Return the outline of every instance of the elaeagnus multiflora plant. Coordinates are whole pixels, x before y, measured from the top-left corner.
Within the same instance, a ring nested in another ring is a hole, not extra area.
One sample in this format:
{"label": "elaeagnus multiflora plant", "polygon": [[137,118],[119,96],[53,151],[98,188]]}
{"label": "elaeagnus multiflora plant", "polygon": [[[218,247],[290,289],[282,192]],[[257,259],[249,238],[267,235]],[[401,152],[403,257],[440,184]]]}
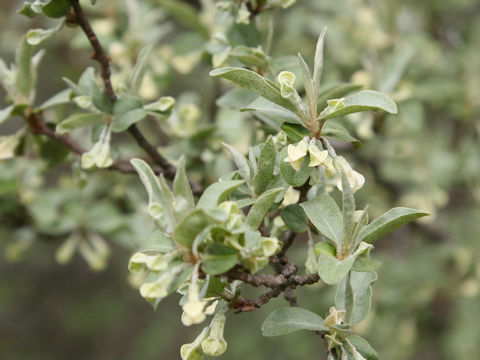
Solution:
{"label": "elaeagnus multiflora plant", "polygon": [[[227,143],[223,144],[238,169],[225,173],[216,181],[205,186],[187,175],[188,154],[173,157],[160,152],[136,125],[145,119],[154,119],[174,143],[195,134],[200,108],[188,103],[178,104],[175,98],[165,95],[148,102],[148,88],[156,79],[147,69],[156,62],[155,35],[130,59],[125,56],[126,44],[114,43],[109,48],[112,58],[107,53],[78,0],[26,1],[19,13],[31,17],[42,15],[58,20],[51,29],[31,29],[22,38],[13,64],[0,63],[1,82],[7,93],[9,105],[0,112],[0,122],[16,115],[24,119],[25,126],[13,134],[1,139],[0,152],[2,159],[18,156],[28,137],[49,139],[78,156],[68,157],[77,179],[92,176],[92,170],[108,169],[124,173],[137,173],[147,192],[149,221],[154,230],[131,257],[128,266],[143,298],[157,308],[168,295],[179,294],[183,325],[206,324],[196,338],[180,348],[182,360],[202,359],[204,355],[220,356],[228,349],[228,339],[224,339],[224,328],[229,316],[255,310],[283,293],[290,306],[277,307],[264,321],[262,328],[263,336],[279,336],[303,329],[317,332],[325,345],[328,359],[378,359],[378,355],[365,339],[351,331],[370,311],[373,284],[377,278],[376,270],[380,262],[371,257],[374,242],[403,225],[428,213],[414,209],[397,206],[376,219],[369,219],[368,206],[357,208],[355,198],[364,185],[366,178],[354,169],[347,158],[337,154],[334,144],[351,143],[357,148],[359,143],[342,124],[342,116],[358,112],[375,111],[396,114],[397,106],[386,94],[350,84],[322,87],[323,57],[326,27],[319,36],[312,65],[298,53],[300,79],[270,55],[275,24],[271,16],[263,30],[257,17],[294,4],[296,0],[202,1],[201,17],[197,18],[193,7],[181,1],[159,0],[157,4],[174,18],[195,29],[206,41],[200,52],[177,57],[173,62],[180,73],[205,58],[213,68],[208,75],[223,89],[236,84],[234,89],[218,93],[218,106],[248,111],[268,127],[244,153]],[[93,51],[92,58],[100,64],[100,73],[89,66],[76,82],[64,77],[66,89],[40,105],[35,105],[35,88],[38,68],[45,50],[38,47],[66,26],[83,32]],[[88,216],[65,230],[70,234],[57,252],[58,262],[66,262],[77,249],[95,270],[103,267],[109,252],[102,228],[88,225],[96,220]],[[320,282],[336,288],[335,301],[320,315],[298,306],[294,291],[297,286],[307,286]],[[129,133],[148,156],[120,159],[121,150],[111,139],[119,133]],[[304,267],[290,262],[287,252],[296,239],[304,239]],[[264,287],[267,291],[257,299],[246,299],[241,292],[247,286]],[[70,103],[68,116],[45,119],[50,110]],[[91,129],[90,141],[81,144],[74,139],[80,128]],[[129,26],[143,26],[130,18]],[[135,10],[135,0],[128,5]],[[270,266],[275,273],[265,271]]]}

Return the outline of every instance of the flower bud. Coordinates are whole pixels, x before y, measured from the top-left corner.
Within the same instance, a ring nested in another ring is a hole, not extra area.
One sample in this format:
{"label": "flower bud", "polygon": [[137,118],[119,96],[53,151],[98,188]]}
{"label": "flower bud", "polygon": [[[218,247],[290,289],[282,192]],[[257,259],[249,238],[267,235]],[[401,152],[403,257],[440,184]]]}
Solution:
{"label": "flower bud", "polygon": [[205,327],[202,331],[192,343],[182,345],[180,352],[182,360],[203,360],[203,355],[201,347],[201,344],[207,336],[209,331],[209,327]]}
{"label": "flower bud", "polygon": [[287,148],[288,157],[283,161],[285,162],[289,162],[292,167],[293,168],[297,171],[299,171],[304,158],[307,154],[308,147],[308,143],[304,140],[302,140],[296,145],[290,144]]}
{"label": "flower bud", "polygon": [[172,97],[168,96],[164,96],[155,102],[148,104],[144,106],[144,110],[151,111],[162,112],[166,112],[172,109],[175,104],[175,99]]}
{"label": "flower bud", "polygon": [[284,98],[296,97],[295,95],[299,96],[298,95],[295,88],[296,77],[292,72],[286,71],[281,71],[277,78],[277,82],[280,86],[281,96]]}
{"label": "flower bud", "polygon": [[281,247],[279,243],[278,239],[271,237],[262,237],[261,244],[264,257],[269,257],[280,251]]}
{"label": "flower bud", "polygon": [[85,169],[89,169],[96,165],[99,168],[104,168],[108,167],[112,165],[113,161],[110,157],[110,142],[111,132],[110,127],[108,124],[102,131],[99,141],[96,143],[90,151],[83,154],[81,160],[81,167]]}
{"label": "flower bud", "polygon": [[223,354],[226,350],[227,344],[223,336],[226,319],[225,314],[221,313],[216,313],[212,321],[209,335],[206,339],[202,341],[202,349],[205,354],[211,356],[219,356]]}

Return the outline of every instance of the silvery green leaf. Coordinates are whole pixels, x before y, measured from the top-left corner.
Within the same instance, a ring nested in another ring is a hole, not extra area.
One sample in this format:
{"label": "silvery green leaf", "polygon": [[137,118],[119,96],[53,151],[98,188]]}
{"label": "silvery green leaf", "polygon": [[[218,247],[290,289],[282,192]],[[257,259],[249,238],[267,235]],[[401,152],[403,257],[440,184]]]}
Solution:
{"label": "silvery green leaf", "polygon": [[379,360],[379,357],[377,353],[365,339],[357,335],[351,335],[346,338],[355,349],[367,360]]}
{"label": "silvery green leaf", "polygon": [[354,240],[350,237],[352,236],[355,224],[354,220],[355,206],[355,201],[352,189],[351,190],[350,184],[344,171],[340,171],[342,184],[342,214],[344,229],[344,241],[348,241],[348,243],[353,245]]}
{"label": "silvery green leaf", "polygon": [[147,67],[147,61],[151,51],[151,45],[145,45],[140,51],[137,58],[133,72],[131,80],[131,89],[132,93],[137,94],[139,90],[143,80]]}
{"label": "silvery green leaf", "polygon": [[175,249],[175,245],[172,239],[163,233],[163,231],[156,229],[150,234],[144,244],[142,244],[141,251],[146,253],[153,252],[163,253],[167,253]]}
{"label": "silvery green leaf", "polygon": [[258,173],[258,165],[257,158],[255,154],[255,147],[252,147],[252,145],[249,149],[248,159],[250,163],[254,178]]}
{"label": "silvery green leaf", "polygon": [[373,110],[382,110],[392,114],[397,114],[397,107],[395,103],[388,95],[372,90],[364,90],[357,93],[338,100],[338,101],[341,106],[336,105],[334,106],[329,105],[321,113],[318,118],[319,121],[324,121],[328,119],[342,116],[357,112]]}
{"label": "silvery green leaf", "polygon": [[131,163],[139,175],[142,182],[147,191],[149,198],[149,212],[152,217],[156,219],[164,216],[168,227],[166,232],[171,232],[175,226],[176,221],[175,214],[173,207],[173,195],[166,184],[163,174],[158,177],[155,175],[149,165],[144,161],[140,159],[131,159]]}
{"label": "silvery green leaf", "polygon": [[308,166],[309,160],[307,156],[304,158],[300,168],[297,172],[289,163],[284,161],[288,156],[287,147],[282,149],[280,156],[280,171],[283,178],[288,184],[297,187],[303,185],[309,178],[312,171],[312,168]]}
{"label": "silvery green leaf", "polygon": [[328,106],[327,101],[330,99],[341,98],[356,90],[360,90],[363,86],[361,85],[349,83],[341,83],[325,87],[319,94],[317,109],[320,111]]}
{"label": "silvery green leaf", "polygon": [[313,116],[316,116],[317,106],[317,95],[314,83],[311,76],[310,70],[307,64],[300,53],[298,53],[299,62],[302,70],[303,82],[308,101],[309,105],[310,116],[312,116],[312,112],[314,112]]}
{"label": "silvery green leaf", "polygon": [[361,272],[351,271],[349,276],[344,278],[338,285],[336,293],[335,304],[336,308],[347,310],[346,322],[353,326],[358,323],[367,315],[370,310],[371,305],[372,291],[371,284],[378,279],[375,271],[365,272]]}
{"label": "silvery green leaf", "polygon": [[36,110],[41,111],[60,105],[69,103],[71,100],[72,91],[69,89],[65,89],[58,93],[53,96],[38,107],[37,106]]}
{"label": "silvery green leaf", "polygon": [[337,249],[340,249],[343,241],[344,235],[342,215],[335,201],[327,193],[322,193],[313,199],[300,204],[304,210],[307,216],[315,227],[325,236],[337,244]]}
{"label": "silvery green leaf", "polygon": [[407,223],[415,220],[418,218],[429,215],[429,213],[420,210],[402,207],[398,207],[390,210],[363,228],[360,232],[357,239],[357,244],[363,241],[366,242],[371,243],[387,235]]}
{"label": "silvery green leaf", "polygon": [[281,213],[281,217],[287,227],[291,230],[296,233],[302,233],[308,230],[308,219],[303,209],[300,205],[296,204],[290,204],[283,209]]}
{"label": "silvery green leaf", "polygon": [[260,155],[258,161],[257,173],[253,180],[254,189],[256,194],[258,195],[265,191],[269,184],[273,178],[274,168],[275,170],[276,152],[275,145],[272,138],[273,137],[269,137],[261,150]]}
{"label": "silvery green leaf", "polygon": [[63,134],[75,129],[83,127],[97,123],[101,123],[102,121],[106,120],[106,116],[104,114],[94,113],[78,113],[70,116],[61,122],[56,126],[56,132],[59,134]]}
{"label": "silvery green leaf", "polygon": [[321,130],[321,135],[333,139],[342,141],[351,142],[356,149],[361,146],[361,142],[357,139],[351,136],[347,129],[339,123],[331,120],[326,121]]}
{"label": "silvery green leaf", "polygon": [[210,72],[210,76],[215,77],[219,77],[227,79],[233,82],[239,86],[253,91],[274,103],[283,107],[293,112],[296,112],[297,107],[294,101],[282,97],[279,87],[273,82],[250,70],[232,67],[224,67],[226,68],[215,69]]}
{"label": "silvery green leaf", "polygon": [[82,94],[90,96],[95,107],[99,110],[106,113],[112,113],[113,106],[112,102],[103,92],[100,88],[95,78],[94,71],[93,67],[88,67],[81,76],[78,83],[78,87],[82,93]]}
{"label": "silvery green leaf", "polygon": [[285,122],[292,122],[300,124],[304,124],[303,123],[299,116],[293,112],[263,97],[258,97],[253,101],[239,110],[244,111],[258,111],[266,115]]}
{"label": "silvery green leaf", "polygon": [[305,126],[299,124],[283,123],[281,126],[281,128],[286,134],[290,142],[295,143],[301,140],[306,136],[310,136],[308,129],[304,127]]}
{"label": "silvery green leaf", "polygon": [[272,206],[276,198],[283,190],[283,188],[277,188],[268,190],[258,197],[256,201],[250,210],[247,217],[247,222],[253,229],[257,229],[259,227],[271,206]]}
{"label": "silvery green leaf", "polygon": [[318,260],[318,273],[320,277],[323,281],[329,285],[333,285],[338,283],[346,277],[350,270],[355,260],[355,256],[351,255],[346,258],[342,260],[339,260],[335,257],[325,252],[320,252]]}
{"label": "silvery green leaf", "polygon": [[173,191],[175,198],[176,205],[180,202],[184,202],[185,206],[182,211],[184,216],[188,212],[194,209],[195,205],[194,199],[190,184],[186,173],[185,164],[186,160],[184,155],[182,155],[179,161],[173,183]]}
{"label": "silvery green leaf", "polygon": [[245,180],[225,180],[213,184],[208,187],[204,192],[198,201],[197,208],[210,208],[215,207],[221,202],[227,198],[229,194],[245,183]]}
{"label": "silvery green leaf", "polygon": [[297,307],[280,307],[273,311],[265,320],[262,326],[262,330],[263,336],[267,336],[269,337],[286,335],[299,330],[328,331],[328,329],[323,324],[323,318],[308,310]]}
{"label": "silvery green leaf", "polygon": [[325,34],[327,30],[327,27],[324,27],[321,33],[317,42],[314,61],[313,83],[314,85],[315,93],[318,94],[320,86],[323,69],[323,60],[324,40]]}
{"label": "silvery green leaf", "polygon": [[23,96],[23,100],[28,102],[34,83],[34,75],[32,71],[32,62],[33,48],[26,40],[26,34],[22,39],[16,50],[15,61],[17,68],[15,75],[15,86],[17,91]]}
{"label": "silvery green leaf", "polygon": [[236,265],[238,260],[237,255],[237,251],[230,247],[222,244],[216,243],[212,243],[207,245],[205,249],[202,253],[202,270],[207,274],[212,275],[216,275],[221,274],[226,272],[232,268]]}
{"label": "silvery green leaf", "polygon": [[40,44],[44,41],[48,39],[58,32],[63,27],[64,21],[61,21],[56,27],[49,29],[32,29],[27,32],[26,36],[26,40],[30,45],[35,46]]}
{"label": "silvery green leaf", "polygon": [[223,147],[224,145],[229,151],[232,156],[235,163],[240,173],[245,180],[248,185],[250,186],[252,180],[251,169],[249,162],[244,155],[239,152],[238,150],[231,146],[225,143],[223,143]]}

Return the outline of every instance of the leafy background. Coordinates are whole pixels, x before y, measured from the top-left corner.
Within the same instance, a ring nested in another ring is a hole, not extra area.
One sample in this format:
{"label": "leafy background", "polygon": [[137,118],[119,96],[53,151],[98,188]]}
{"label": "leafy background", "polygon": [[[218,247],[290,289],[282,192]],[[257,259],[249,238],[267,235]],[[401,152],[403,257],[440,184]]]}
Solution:
{"label": "leafy background", "polygon": [[[272,56],[294,70],[292,56],[299,51],[311,61],[316,38],[325,24],[328,28],[325,55],[325,82],[352,81],[388,93],[399,103],[399,116],[367,115],[346,117],[343,122],[365,144],[359,149],[343,148],[338,152],[346,154],[368,181],[359,194],[362,201],[369,202],[372,215],[379,215],[392,206],[409,206],[431,211],[432,217],[398,231],[377,244],[374,256],[384,262],[374,287],[373,313],[356,327],[357,332],[368,339],[384,359],[449,359],[478,358],[480,333],[480,205],[480,7],[476,0],[374,1],[302,1],[287,10],[276,10]],[[139,359],[178,358],[179,345],[192,339],[199,329],[182,327],[176,297],[168,298],[155,313],[130,284],[126,267],[129,257],[149,231],[145,223],[145,195],[136,177],[103,172],[90,176],[82,190],[64,158],[46,162],[27,152],[19,159],[0,162],[0,272],[0,352],[5,359]],[[117,77],[130,70],[134,55],[142,44],[152,43],[155,55],[143,94],[145,98],[171,94],[181,102],[198,104],[198,115],[174,129],[170,143],[161,135],[156,139],[166,154],[188,153],[190,175],[207,184],[231,169],[230,159],[221,149],[222,140],[244,150],[258,137],[251,114],[216,108],[214,100],[227,89],[207,75],[211,67],[203,51],[205,44],[201,28],[186,27],[179,14],[167,13],[156,1],[99,1],[95,7],[87,6],[94,26],[112,56]],[[320,338],[305,331],[279,338],[261,338],[260,326],[266,315],[285,300],[277,299],[257,312],[230,316],[225,333],[229,346],[225,359],[295,359],[322,358],[324,353]],[[46,43],[47,52],[39,70],[38,104],[63,88],[62,75],[75,80],[90,62],[86,41],[78,30],[68,28]],[[101,235],[112,246],[107,266],[103,272],[93,272],[78,254],[67,266],[57,265],[54,254],[80,218],[87,229]],[[0,5],[0,57],[12,62],[16,45],[26,29],[51,25],[44,19],[29,20],[15,13],[21,1],[3,1]],[[335,294],[318,285],[297,290],[301,306],[324,315]],[[21,126],[21,119],[11,119],[0,126],[0,136],[12,133]],[[299,263],[304,262],[305,244],[299,241],[292,254]],[[138,10],[141,21],[128,23],[128,4]],[[128,152],[131,142],[121,136],[113,140]],[[56,150],[48,143],[38,145],[45,153]],[[155,133],[156,124],[152,122],[141,125]]]}

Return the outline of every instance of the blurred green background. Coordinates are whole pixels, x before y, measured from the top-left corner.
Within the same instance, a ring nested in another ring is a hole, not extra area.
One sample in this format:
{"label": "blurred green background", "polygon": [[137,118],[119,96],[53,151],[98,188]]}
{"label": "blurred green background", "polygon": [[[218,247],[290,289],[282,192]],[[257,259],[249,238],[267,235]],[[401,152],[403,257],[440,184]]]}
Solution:
{"label": "blurred green background", "polygon": [[[373,313],[357,326],[356,331],[367,338],[383,359],[476,359],[480,357],[480,5],[477,0],[370,1],[353,0],[300,0],[288,10],[274,10],[275,28],[271,53],[283,66],[295,71],[295,54],[299,51],[311,62],[318,33],[327,24],[324,83],[353,82],[390,94],[400,106],[398,116],[367,114],[345,118],[344,124],[364,143],[358,150],[339,144],[339,152],[345,154],[368,181],[359,194],[361,204],[369,203],[372,218],[395,206],[411,206],[431,212],[432,216],[402,229],[376,244],[374,257],[383,261],[374,290]],[[181,344],[191,341],[201,328],[183,328],[176,295],[165,300],[156,312],[140,297],[127,270],[128,258],[152,229],[145,212],[146,196],[136,177],[100,172],[85,177],[71,168],[61,155],[57,161],[45,161],[28,151],[20,158],[0,162],[0,355],[2,359],[178,359]],[[220,149],[223,140],[243,150],[258,137],[251,114],[216,108],[215,100],[229,88],[207,77],[211,66],[204,39],[158,5],[155,0],[99,1],[95,8],[84,2],[94,27],[113,59],[114,84],[127,75],[142,44],[155,45],[150,67],[141,95],[150,100],[162,95],[174,95],[180,104],[197,104],[192,122],[174,125],[171,142],[155,134],[156,124],[151,122],[142,125],[168,158],[184,152],[190,158],[189,173],[202,183],[210,183],[230,169],[230,160]],[[225,335],[229,348],[221,359],[324,359],[323,343],[319,337],[305,331],[279,338],[262,338],[260,327],[266,315],[285,300],[279,298],[256,312],[229,316]],[[76,80],[91,62],[86,41],[78,29],[67,28],[45,44],[47,51],[40,68],[36,102],[40,103],[65,87],[61,76]],[[21,36],[29,29],[55,24],[40,18],[31,20],[16,14],[23,2],[10,0],[0,2],[0,57],[10,63]],[[70,263],[60,266],[55,260],[56,251],[71,234],[100,237],[108,243],[110,255],[75,255]],[[319,285],[297,290],[299,305],[323,315],[333,301],[333,292]],[[11,119],[0,126],[0,135],[11,134],[22,126],[22,119]],[[115,138],[127,155],[139,153],[128,137]],[[300,265],[304,262],[305,242],[298,241],[291,254]],[[69,112],[68,107],[46,115],[53,123]],[[46,151],[60,151],[45,140],[38,147]],[[266,20],[258,19],[260,28],[265,28]],[[0,89],[0,109],[5,94]]]}

